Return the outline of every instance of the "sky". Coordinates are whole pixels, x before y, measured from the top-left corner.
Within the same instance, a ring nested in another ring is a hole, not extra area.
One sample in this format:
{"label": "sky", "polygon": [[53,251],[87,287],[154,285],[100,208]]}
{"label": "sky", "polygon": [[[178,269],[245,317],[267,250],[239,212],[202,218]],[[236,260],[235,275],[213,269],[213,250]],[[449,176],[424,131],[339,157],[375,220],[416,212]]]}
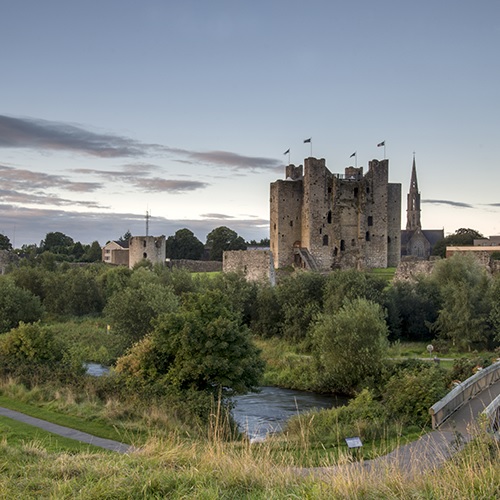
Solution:
{"label": "sky", "polygon": [[425,229],[444,229],[446,235],[464,226],[475,229],[487,236],[500,234],[500,2],[496,0],[420,0],[416,2],[397,0],[251,0],[143,0],[87,0],[83,2],[24,0],[0,0],[0,230],[17,249],[26,244],[39,244],[48,232],[60,231],[85,244],[97,240],[102,245],[127,233],[146,235],[146,213],[150,214],[148,234],[168,236],[187,226],[204,243],[207,233],[219,226],[228,226],[247,240],[269,237],[269,185],[284,174],[285,163],[301,164],[309,155],[325,159],[330,172],[341,173],[354,162],[367,170],[368,162],[385,154],[377,144],[385,140],[390,182],[402,183],[402,225],[406,224],[406,201],[414,153],[422,202],[422,224]]}

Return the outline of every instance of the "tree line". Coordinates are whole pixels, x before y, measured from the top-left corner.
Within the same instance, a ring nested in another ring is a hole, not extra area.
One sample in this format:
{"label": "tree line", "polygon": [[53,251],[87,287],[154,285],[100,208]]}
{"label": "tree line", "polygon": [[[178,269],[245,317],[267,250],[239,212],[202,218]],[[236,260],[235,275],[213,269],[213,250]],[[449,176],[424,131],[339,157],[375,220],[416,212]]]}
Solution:
{"label": "tree line", "polygon": [[[221,226],[212,230],[207,236],[205,245],[198,239],[192,231],[186,228],[180,229],[166,239],[166,258],[173,259],[179,259],[200,260],[204,259],[222,261],[223,252],[227,250],[245,250],[249,245],[256,246],[269,246],[269,238],[263,238],[258,242],[254,240],[247,242],[233,230],[225,226]],[[8,237],[0,233],[0,250],[13,251],[23,259],[34,260],[44,260],[46,265],[56,262],[98,262],[102,259],[101,246],[97,240],[89,244],[83,244],[61,232],[49,232],[39,245],[34,244],[24,245],[19,249],[14,249]],[[116,240],[121,243],[127,243],[132,236],[129,230]]]}

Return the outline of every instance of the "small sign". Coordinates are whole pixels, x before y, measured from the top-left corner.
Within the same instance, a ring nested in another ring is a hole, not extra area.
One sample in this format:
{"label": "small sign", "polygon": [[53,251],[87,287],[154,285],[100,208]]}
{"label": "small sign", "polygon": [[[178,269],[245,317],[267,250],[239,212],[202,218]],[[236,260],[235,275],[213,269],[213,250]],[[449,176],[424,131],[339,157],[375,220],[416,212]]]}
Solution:
{"label": "small sign", "polygon": [[348,448],[359,448],[363,446],[363,445],[360,438],[358,437],[353,437],[349,438],[345,438]]}

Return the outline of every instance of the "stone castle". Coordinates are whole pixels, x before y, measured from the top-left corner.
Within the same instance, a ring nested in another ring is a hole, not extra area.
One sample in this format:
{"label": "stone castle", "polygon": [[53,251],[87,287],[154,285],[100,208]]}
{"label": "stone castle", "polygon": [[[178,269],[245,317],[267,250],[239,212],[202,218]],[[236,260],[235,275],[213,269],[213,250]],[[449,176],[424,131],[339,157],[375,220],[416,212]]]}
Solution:
{"label": "stone castle", "polygon": [[287,165],[285,179],[271,183],[270,194],[270,239],[275,268],[281,268],[292,265],[311,270],[328,271],[338,268],[384,268],[397,266],[400,260],[401,244],[401,184],[388,183],[389,163],[387,159],[370,161],[368,171],[364,175],[362,167],[347,167],[344,174],[332,174],[326,166],[325,160],[311,157],[304,160],[304,166]]}

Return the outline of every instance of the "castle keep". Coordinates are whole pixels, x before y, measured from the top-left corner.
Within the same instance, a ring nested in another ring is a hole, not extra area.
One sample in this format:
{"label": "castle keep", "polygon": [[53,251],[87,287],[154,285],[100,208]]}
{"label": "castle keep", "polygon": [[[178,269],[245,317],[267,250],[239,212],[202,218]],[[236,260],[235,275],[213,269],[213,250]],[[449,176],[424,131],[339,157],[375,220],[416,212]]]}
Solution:
{"label": "castle keep", "polygon": [[383,268],[397,266],[400,260],[401,202],[401,184],[388,183],[389,160],[373,160],[369,162],[368,172],[364,175],[362,167],[347,167],[344,174],[332,174],[326,166],[325,160],[311,157],[304,160],[304,166],[287,165],[285,179],[271,183],[270,194],[270,238],[275,267],[280,268],[292,265],[312,270],[327,271],[337,268]]}

